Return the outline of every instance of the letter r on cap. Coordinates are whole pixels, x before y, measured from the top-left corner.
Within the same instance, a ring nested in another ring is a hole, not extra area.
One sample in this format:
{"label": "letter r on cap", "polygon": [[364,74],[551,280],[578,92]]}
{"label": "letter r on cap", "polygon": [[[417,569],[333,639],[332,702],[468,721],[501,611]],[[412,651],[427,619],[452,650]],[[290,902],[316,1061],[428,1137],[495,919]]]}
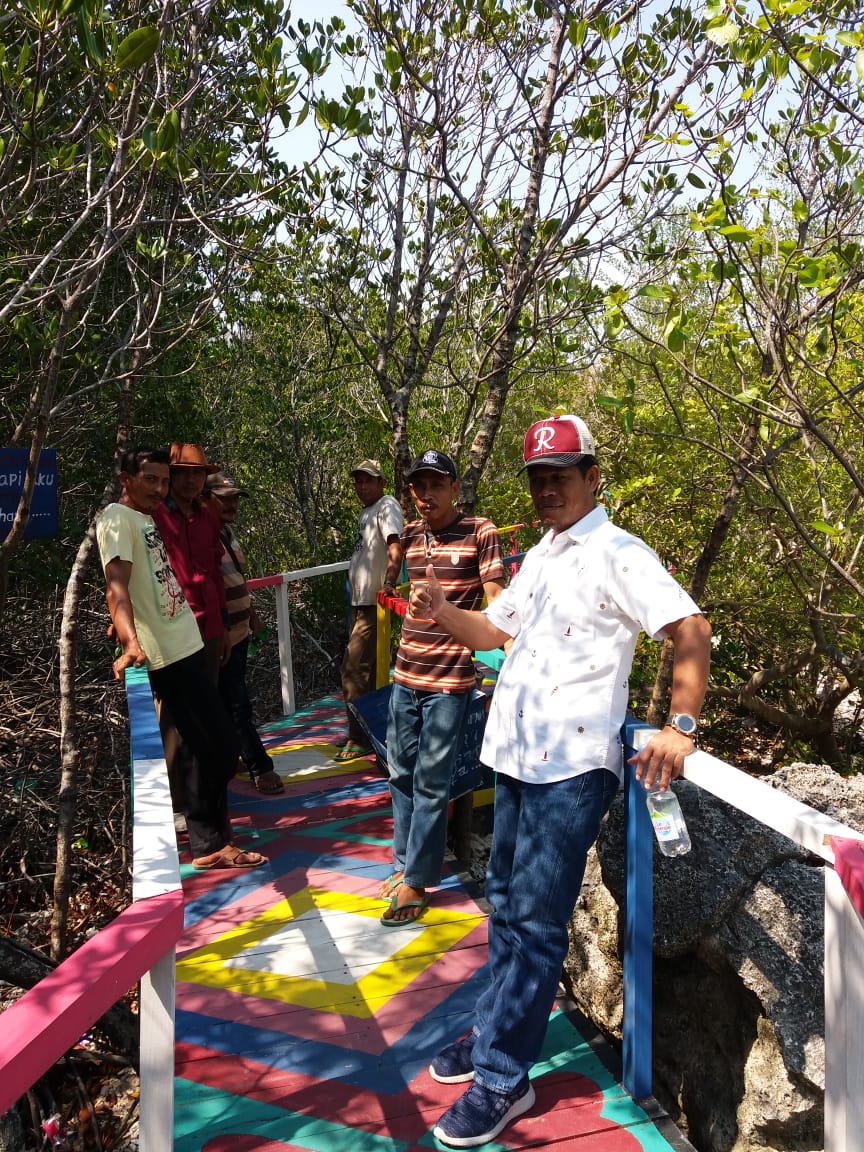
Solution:
{"label": "letter r on cap", "polygon": [[551,449],[555,433],[555,428],[549,425],[545,425],[537,429],[535,436],[535,447],[537,451],[545,451]]}

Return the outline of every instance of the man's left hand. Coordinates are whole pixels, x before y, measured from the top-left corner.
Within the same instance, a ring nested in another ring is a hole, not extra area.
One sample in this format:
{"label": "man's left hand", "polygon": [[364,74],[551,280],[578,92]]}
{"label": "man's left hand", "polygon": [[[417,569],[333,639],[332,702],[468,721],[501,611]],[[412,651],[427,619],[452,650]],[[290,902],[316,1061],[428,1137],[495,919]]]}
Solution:
{"label": "man's left hand", "polygon": [[228,633],[227,632],[223,634],[222,641],[222,650],[220,658],[220,666],[225,666],[229,659],[232,648],[232,644]]}
{"label": "man's left hand", "polygon": [[653,737],[643,749],[627,762],[636,766],[635,775],[648,791],[656,787],[662,791],[668,789],[671,780],[678,778],[683,773],[684,758],[694,750],[695,745],[692,739],[669,727],[665,727]]}

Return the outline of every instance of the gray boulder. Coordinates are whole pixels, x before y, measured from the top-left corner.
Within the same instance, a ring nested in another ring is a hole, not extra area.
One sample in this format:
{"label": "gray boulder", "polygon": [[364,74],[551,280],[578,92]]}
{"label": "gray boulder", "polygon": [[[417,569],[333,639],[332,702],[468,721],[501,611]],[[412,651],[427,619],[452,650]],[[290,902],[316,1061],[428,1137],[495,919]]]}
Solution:
{"label": "gray boulder", "polygon": [[[655,851],[654,1022],[654,1094],[700,1152],[744,1152],[751,1149],[810,1152],[823,1147],[824,1035],[823,960],[823,862],[769,829],[683,780],[676,787],[694,847],[686,857],[667,859]],[[586,881],[573,918],[567,977],[573,999],[610,1039],[620,1041],[624,879],[624,802],[620,795],[611,809],[586,872]],[[765,782],[853,827],[864,829],[864,779],[843,779],[828,767],[794,764],[778,771]]]}

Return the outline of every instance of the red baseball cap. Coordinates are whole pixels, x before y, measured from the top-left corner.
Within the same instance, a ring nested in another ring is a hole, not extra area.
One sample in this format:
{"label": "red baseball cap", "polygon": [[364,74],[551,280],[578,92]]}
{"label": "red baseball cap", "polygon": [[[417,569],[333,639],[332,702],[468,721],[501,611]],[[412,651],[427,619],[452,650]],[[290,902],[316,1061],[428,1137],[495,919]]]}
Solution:
{"label": "red baseball cap", "polygon": [[522,470],[536,464],[542,464],[554,467],[567,467],[575,465],[584,457],[596,455],[594,438],[585,422],[577,416],[564,414],[551,417],[534,423],[528,430],[525,437],[523,455],[525,463]]}

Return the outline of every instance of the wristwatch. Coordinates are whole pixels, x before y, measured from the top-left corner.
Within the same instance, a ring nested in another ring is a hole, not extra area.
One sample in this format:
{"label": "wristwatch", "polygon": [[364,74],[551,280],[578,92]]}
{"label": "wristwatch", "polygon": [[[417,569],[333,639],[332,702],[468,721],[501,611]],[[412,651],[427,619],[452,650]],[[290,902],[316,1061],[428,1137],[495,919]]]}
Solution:
{"label": "wristwatch", "polygon": [[698,726],[698,722],[695,717],[687,713],[672,713],[667,718],[665,726],[671,727],[676,731],[683,735],[692,739],[695,737]]}

